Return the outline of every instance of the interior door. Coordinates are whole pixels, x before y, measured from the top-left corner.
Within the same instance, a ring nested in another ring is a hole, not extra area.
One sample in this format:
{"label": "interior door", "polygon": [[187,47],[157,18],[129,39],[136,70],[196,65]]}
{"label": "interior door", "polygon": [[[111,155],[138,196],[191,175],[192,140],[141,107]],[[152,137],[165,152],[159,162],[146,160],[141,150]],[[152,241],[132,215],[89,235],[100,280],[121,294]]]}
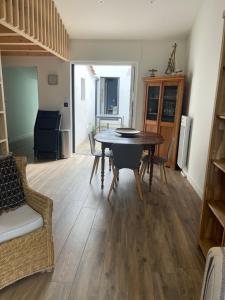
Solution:
{"label": "interior door", "polygon": [[[165,82],[164,84],[163,82],[162,94],[162,98],[160,110],[159,132],[163,137],[165,141],[159,148],[159,155],[162,157],[166,157],[167,155],[169,145],[172,141],[174,136],[175,136],[175,131],[176,115],[178,98],[178,91],[179,83],[177,82]],[[167,164],[171,166],[171,161]]]}

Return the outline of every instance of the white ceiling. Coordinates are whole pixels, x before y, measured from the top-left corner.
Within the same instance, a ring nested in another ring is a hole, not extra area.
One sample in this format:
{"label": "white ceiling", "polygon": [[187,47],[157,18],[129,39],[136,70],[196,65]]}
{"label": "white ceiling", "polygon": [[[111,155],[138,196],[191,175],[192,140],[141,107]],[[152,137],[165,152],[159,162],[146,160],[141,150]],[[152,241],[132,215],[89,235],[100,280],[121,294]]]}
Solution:
{"label": "white ceiling", "polygon": [[[202,1],[202,0],[55,0],[56,5],[66,26],[71,38],[80,39],[145,39],[149,40],[154,39],[165,39],[187,35],[190,30]],[[101,1],[104,3],[100,4]]]}

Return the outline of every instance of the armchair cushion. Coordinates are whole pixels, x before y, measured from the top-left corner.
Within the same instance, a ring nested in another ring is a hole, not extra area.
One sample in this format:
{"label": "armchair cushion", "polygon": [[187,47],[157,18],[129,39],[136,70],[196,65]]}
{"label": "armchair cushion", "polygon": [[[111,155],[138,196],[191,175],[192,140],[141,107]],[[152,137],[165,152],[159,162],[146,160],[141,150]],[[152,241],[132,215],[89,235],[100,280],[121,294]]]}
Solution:
{"label": "armchair cushion", "polygon": [[2,211],[7,210],[18,207],[24,204],[25,202],[25,198],[23,189],[19,174],[17,168],[16,163],[12,155],[7,155],[9,156],[0,156],[0,215]]}
{"label": "armchair cushion", "polygon": [[33,210],[29,205],[25,204],[17,209],[2,213],[0,217],[0,243],[22,236],[35,230],[42,227],[43,225],[43,220],[40,214]]}

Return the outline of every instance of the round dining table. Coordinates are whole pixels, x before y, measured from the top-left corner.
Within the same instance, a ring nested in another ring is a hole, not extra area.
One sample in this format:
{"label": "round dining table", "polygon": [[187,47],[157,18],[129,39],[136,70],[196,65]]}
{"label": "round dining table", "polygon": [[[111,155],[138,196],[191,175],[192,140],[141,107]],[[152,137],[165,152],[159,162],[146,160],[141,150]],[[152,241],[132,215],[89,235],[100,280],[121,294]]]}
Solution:
{"label": "round dining table", "polygon": [[132,144],[141,145],[143,146],[143,150],[147,150],[149,155],[149,164],[150,168],[149,177],[149,191],[151,191],[153,172],[154,165],[153,160],[155,153],[156,146],[161,144],[165,141],[161,135],[151,132],[141,132],[131,137],[125,137],[115,132],[115,130],[106,130],[100,132],[95,135],[95,140],[101,143],[102,156],[101,165],[101,187],[103,190],[104,186],[105,161],[105,149],[107,148],[111,148],[112,144]]}

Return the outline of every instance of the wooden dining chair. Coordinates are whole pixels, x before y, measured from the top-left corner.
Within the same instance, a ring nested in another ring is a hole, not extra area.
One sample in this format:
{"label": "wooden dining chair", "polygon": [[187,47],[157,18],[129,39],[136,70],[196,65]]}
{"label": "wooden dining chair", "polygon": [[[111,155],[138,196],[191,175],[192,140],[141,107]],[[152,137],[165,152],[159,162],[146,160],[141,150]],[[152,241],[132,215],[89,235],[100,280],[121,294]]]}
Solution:
{"label": "wooden dining chair", "polygon": [[[159,156],[155,155],[153,158],[153,163],[159,166],[161,179],[163,181],[167,184],[168,183],[167,178],[165,165],[171,158],[172,153],[174,144],[175,142],[175,138],[173,138],[168,147],[166,156],[164,157]],[[148,154],[147,154],[142,157],[142,163],[140,171],[140,175],[143,181],[147,168],[148,170],[149,160],[150,159]]]}
{"label": "wooden dining chair", "polygon": [[[93,176],[94,172],[97,173],[99,162],[99,161],[102,156],[102,152],[95,149],[95,143],[94,134],[95,133],[91,132],[88,134],[89,138],[90,146],[91,150],[91,154],[95,157],[93,165],[90,179],[90,183],[91,183]],[[109,159],[109,171],[111,171],[112,165],[112,151],[105,151],[105,157],[108,157]]]}
{"label": "wooden dining chair", "polygon": [[143,195],[141,186],[141,182],[139,172],[140,162],[143,150],[143,148],[141,145],[121,144],[113,144],[112,146],[113,160],[113,179],[110,188],[108,196],[108,200],[110,200],[110,196],[114,187],[115,187],[118,179],[119,171],[119,170],[124,168],[133,170],[135,177],[137,188],[139,195],[140,199],[143,200]]}

